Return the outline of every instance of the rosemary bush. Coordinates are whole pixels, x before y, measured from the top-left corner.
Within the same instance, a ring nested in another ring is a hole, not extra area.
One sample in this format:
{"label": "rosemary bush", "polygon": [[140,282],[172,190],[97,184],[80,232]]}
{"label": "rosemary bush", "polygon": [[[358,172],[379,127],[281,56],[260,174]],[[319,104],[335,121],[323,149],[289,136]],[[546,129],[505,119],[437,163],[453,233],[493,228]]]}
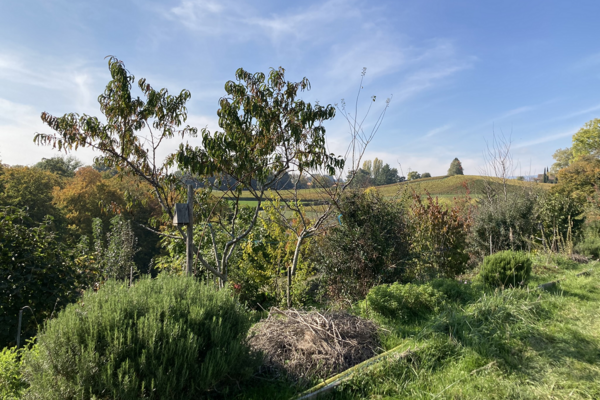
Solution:
{"label": "rosemary bush", "polygon": [[69,305],[54,320],[50,320],[38,336],[37,346],[24,356],[24,376],[30,385],[28,397],[39,399],[129,399],[151,398],[156,399],[195,399],[227,378],[243,375],[253,365],[248,362],[250,354],[244,342],[250,323],[249,316],[229,290],[217,291],[188,277],[164,275],[156,279],[143,278],[130,288],[123,282],[110,280],[96,292],[88,290],[78,303]]}

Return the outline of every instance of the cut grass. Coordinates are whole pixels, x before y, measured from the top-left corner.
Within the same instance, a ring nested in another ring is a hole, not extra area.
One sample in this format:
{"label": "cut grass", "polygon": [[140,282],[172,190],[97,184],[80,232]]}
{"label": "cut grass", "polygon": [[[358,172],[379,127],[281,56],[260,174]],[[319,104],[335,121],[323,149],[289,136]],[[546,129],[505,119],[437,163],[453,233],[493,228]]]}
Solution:
{"label": "cut grass", "polygon": [[[386,330],[381,339],[385,350],[401,345],[401,349],[416,349],[410,357],[403,359],[391,357],[356,374],[327,398],[336,399],[600,399],[600,287],[598,263],[581,265],[539,256],[535,265],[547,260],[559,267],[548,270],[538,268],[528,288],[493,292],[475,287],[470,288],[481,294],[476,300],[451,300],[443,312],[409,323],[400,320],[382,319],[377,320]],[[306,388],[295,388],[281,380],[255,382],[233,398],[243,399],[287,399]],[[549,292],[533,289],[537,284],[558,278],[566,278]],[[576,277],[575,273],[592,268],[596,269],[590,276]]]}

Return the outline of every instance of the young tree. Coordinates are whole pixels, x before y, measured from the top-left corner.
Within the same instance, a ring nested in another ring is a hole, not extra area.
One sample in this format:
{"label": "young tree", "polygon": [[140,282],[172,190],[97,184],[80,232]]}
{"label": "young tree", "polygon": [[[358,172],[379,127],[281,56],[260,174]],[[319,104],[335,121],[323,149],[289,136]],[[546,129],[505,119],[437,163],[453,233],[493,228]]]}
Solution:
{"label": "young tree", "polygon": [[408,180],[413,180],[420,179],[421,177],[421,175],[416,171],[410,171],[407,176]]}
{"label": "young tree", "polygon": [[574,158],[577,158],[588,155],[595,157],[600,157],[600,119],[594,119],[587,122],[577,133],[573,135],[573,145],[572,149]]}
{"label": "young tree", "polygon": [[378,176],[375,180],[375,186],[387,185],[400,182],[401,181],[396,168],[390,168],[389,164],[385,164],[382,168]]}
{"label": "young tree", "polygon": [[451,163],[447,174],[450,176],[459,175],[464,175],[464,173],[462,165],[459,159],[455,158]]}
{"label": "young tree", "polygon": [[73,156],[66,156],[60,157],[53,157],[48,159],[44,158],[39,162],[34,165],[34,168],[38,168],[47,171],[51,172],[64,177],[72,177],[75,175],[75,171],[84,164],[79,160]]}
{"label": "young tree", "polygon": [[[173,159],[181,170],[203,176],[210,176],[220,172],[234,179],[233,183],[224,190],[231,203],[232,212],[225,223],[218,222],[226,230],[230,238],[220,253],[215,249],[214,257],[223,282],[226,278],[228,261],[236,247],[250,232],[255,225],[265,193],[269,189],[278,190],[278,183],[289,171],[297,171],[301,175],[310,171],[317,171],[321,173],[311,175],[313,185],[320,182],[316,175],[333,175],[344,167],[345,161],[326,151],[324,122],[336,116],[334,106],[307,103],[297,98],[299,92],[310,89],[310,82],[305,78],[298,82],[285,81],[284,68],[272,69],[268,77],[262,73],[252,74],[240,68],[236,73],[236,82],[230,80],[225,86],[227,97],[220,99],[219,124],[223,131],[211,133],[205,128],[202,132],[203,146],[194,148],[183,144]],[[235,225],[235,219],[240,211],[242,193],[250,194],[256,201],[252,217],[247,226]],[[330,186],[330,179],[321,182]],[[213,237],[212,223],[209,228]]]}
{"label": "young tree", "polygon": [[[284,211],[280,210],[280,223],[286,226],[296,240],[294,255],[291,264],[288,269],[287,284],[287,298],[288,306],[292,306],[290,295],[293,277],[295,276],[302,246],[305,240],[318,234],[339,222],[331,217],[341,209],[342,197],[346,190],[353,185],[354,180],[360,175],[371,178],[371,174],[364,169],[365,167],[372,171],[373,164],[367,161],[363,165],[363,169],[359,168],[366,148],[380,127],[391,99],[387,99],[383,109],[374,122],[370,131],[366,131],[364,126],[373,104],[376,100],[375,96],[371,97],[371,102],[363,118],[358,116],[358,105],[364,77],[366,73],[366,67],[362,73],[360,87],[353,112],[349,112],[344,101],[338,106],[338,110],[348,123],[350,136],[347,150],[336,170],[328,169],[327,174],[335,176],[335,181],[341,183],[330,187],[318,184],[313,187],[317,192],[322,204],[304,207],[297,188],[290,191],[277,191],[277,194],[288,210],[298,216],[299,224],[295,225],[286,216]],[[315,166],[311,168],[304,169],[304,173],[312,177],[323,173],[323,166]],[[345,180],[341,184],[344,165],[349,172]],[[309,213],[312,218],[305,218]]]}
{"label": "young tree", "polygon": [[[135,79],[125,67],[123,62],[112,56],[107,60],[112,79],[107,85],[104,93],[99,96],[100,110],[104,114],[106,122],[102,122],[96,117],[71,113],[56,117],[44,112],[41,117],[43,122],[55,131],[51,134],[37,133],[33,141],[40,145],[50,145],[54,148],[68,152],[83,147],[89,147],[99,151],[100,155],[96,160],[106,167],[124,174],[132,174],[138,176],[149,184],[165,215],[164,222],[172,220],[174,204],[177,198],[177,190],[182,183],[170,173],[169,165],[158,158],[158,150],[166,140],[179,136],[183,139],[197,136],[197,129],[189,126],[182,126],[187,118],[186,102],[191,98],[189,90],[183,90],[177,95],[170,95],[167,89],[156,90],[143,78],[138,81],[138,86],[146,100],[133,96],[132,89]],[[199,256],[199,260],[205,268],[220,277],[226,278],[212,265]],[[186,234],[180,226],[175,237],[185,240]]]}
{"label": "young tree", "polygon": [[559,172],[558,171],[569,166],[573,161],[573,152],[571,148],[561,149],[556,150],[552,157],[553,157],[556,162],[551,166],[550,172],[555,175]]}
{"label": "young tree", "polygon": [[376,182],[379,180],[381,180],[381,176],[383,167],[383,161],[377,158],[375,158],[373,162],[372,173],[372,177],[374,182]]}

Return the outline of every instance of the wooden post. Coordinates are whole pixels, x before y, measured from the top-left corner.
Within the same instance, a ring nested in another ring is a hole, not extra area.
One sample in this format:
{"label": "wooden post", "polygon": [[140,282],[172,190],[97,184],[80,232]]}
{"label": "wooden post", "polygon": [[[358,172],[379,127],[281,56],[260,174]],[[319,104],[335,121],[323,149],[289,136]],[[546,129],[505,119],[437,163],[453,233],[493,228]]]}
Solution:
{"label": "wooden post", "polygon": [[187,274],[190,275],[192,274],[193,259],[193,213],[194,191],[192,185],[188,185],[187,203],[188,205],[188,217],[189,221],[187,225],[186,255],[186,262]]}
{"label": "wooden post", "polygon": [[17,349],[19,349],[20,345],[20,340],[21,332],[22,320],[23,310],[22,308],[19,312],[18,323],[18,328],[16,341],[17,343]]}

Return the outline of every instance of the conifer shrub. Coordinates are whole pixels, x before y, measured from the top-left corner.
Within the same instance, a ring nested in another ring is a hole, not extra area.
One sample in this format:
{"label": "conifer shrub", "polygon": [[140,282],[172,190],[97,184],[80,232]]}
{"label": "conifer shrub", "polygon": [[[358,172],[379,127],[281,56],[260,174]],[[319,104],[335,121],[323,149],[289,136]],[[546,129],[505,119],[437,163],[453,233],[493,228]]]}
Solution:
{"label": "conifer shrub", "polygon": [[442,293],[428,285],[406,284],[394,283],[390,285],[386,284],[377,286],[371,289],[366,298],[367,309],[388,318],[405,320],[408,321],[417,319],[439,310],[447,298]]}
{"label": "conifer shrub", "polygon": [[532,268],[532,261],[525,253],[506,250],[485,257],[480,272],[480,277],[485,284],[492,287],[518,287],[524,285],[529,279]]}
{"label": "conifer shrub", "polygon": [[244,341],[251,323],[248,314],[229,289],[218,291],[189,277],[163,275],[155,279],[143,278],[130,288],[123,282],[110,280],[96,292],[88,290],[77,303],[68,306],[54,319],[47,322],[37,338],[37,345],[24,356],[24,377],[31,386],[28,395],[36,399],[196,399],[209,389],[228,379],[238,377],[249,371],[251,355]]}

